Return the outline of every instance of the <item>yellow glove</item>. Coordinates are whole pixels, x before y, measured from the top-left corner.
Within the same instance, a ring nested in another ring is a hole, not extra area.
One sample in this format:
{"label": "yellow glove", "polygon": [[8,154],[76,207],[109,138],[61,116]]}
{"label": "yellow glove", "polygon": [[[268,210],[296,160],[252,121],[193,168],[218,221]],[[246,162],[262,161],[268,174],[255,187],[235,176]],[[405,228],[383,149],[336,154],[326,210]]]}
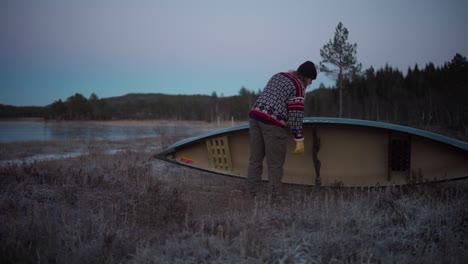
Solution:
{"label": "yellow glove", "polygon": [[293,153],[296,155],[302,155],[304,152],[304,141],[296,141],[296,145],[295,149]]}

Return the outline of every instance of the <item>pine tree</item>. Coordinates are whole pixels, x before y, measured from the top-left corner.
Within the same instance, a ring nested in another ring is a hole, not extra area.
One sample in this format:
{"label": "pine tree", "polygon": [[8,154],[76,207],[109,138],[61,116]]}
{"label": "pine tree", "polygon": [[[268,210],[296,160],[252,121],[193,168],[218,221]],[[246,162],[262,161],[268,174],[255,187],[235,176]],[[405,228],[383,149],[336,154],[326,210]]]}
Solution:
{"label": "pine tree", "polygon": [[355,72],[353,73],[359,72],[361,68],[361,64],[357,62],[356,52],[357,54],[357,44],[352,44],[348,43],[348,36],[349,32],[340,21],[335,30],[335,35],[333,40],[329,40],[328,44],[324,45],[320,52],[322,59],[320,63],[320,70],[337,81],[337,85],[339,89],[339,117],[342,117],[343,108],[342,104],[343,100],[343,80],[348,73]]}

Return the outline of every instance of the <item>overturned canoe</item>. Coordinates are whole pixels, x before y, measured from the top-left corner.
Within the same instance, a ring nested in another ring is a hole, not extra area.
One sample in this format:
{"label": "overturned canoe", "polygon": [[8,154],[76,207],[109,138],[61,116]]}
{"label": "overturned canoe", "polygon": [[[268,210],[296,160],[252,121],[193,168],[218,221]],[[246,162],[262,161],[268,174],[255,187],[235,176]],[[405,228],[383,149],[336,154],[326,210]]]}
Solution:
{"label": "overturned canoe", "polygon": [[[422,130],[386,123],[351,119],[333,118],[304,118],[305,150],[304,155],[293,155],[294,143],[292,139],[288,142],[288,151],[284,168],[283,182],[293,184],[331,186],[375,186],[398,185],[468,178],[468,143]],[[220,130],[177,142],[154,157],[177,164],[224,175],[238,177],[245,177],[247,173],[249,154],[249,128],[247,124]],[[263,179],[267,180],[267,170],[265,162]]]}

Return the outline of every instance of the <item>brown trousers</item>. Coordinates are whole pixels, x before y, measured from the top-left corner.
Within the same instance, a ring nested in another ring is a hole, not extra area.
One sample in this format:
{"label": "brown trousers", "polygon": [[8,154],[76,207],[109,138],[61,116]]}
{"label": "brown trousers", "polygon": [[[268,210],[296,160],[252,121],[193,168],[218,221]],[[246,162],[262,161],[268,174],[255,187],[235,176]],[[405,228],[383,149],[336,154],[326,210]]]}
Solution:
{"label": "brown trousers", "polygon": [[256,194],[259,190],[260,184],[262,180],[263,166],[263,161],[266,156],[268,170],[269,188],[269,193],[272,195],[276,195],[281,184],[281,180],[283,175],[283,166],[285,161],[288,131],[286,128],[264,123],[250,118],[249,126],[250,140],[250,154],[247,181],[247,186],[251,194]]}

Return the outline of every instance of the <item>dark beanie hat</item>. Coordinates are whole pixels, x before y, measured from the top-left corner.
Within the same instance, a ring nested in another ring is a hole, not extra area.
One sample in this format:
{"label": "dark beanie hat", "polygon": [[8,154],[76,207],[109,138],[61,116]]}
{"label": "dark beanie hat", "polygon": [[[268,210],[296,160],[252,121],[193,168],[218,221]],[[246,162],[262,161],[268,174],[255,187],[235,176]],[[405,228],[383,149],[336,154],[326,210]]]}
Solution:
{"label": "dark beanie hat", "polygon": [[298,74],[307,78],[312,78],[310,79],[315,80],[317,76],[317,72],[314,63],[310,61],[307,61],[302,64],[301,64],[297,70]]}

